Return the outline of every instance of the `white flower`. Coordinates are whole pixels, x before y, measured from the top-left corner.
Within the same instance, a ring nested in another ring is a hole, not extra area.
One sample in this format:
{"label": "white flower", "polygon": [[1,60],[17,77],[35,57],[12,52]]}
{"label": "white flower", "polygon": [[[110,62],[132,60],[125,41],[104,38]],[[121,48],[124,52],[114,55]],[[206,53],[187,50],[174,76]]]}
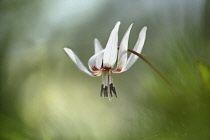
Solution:
{"label": "white flower", "polygon": [[[130,32],[131,29],[133,24],[130,25],[125,34],[121,42],[118,51],[118,32],[120,24],[120,22],[117,22],[114,28],[111,33],[109,38],[105,49],[103,49],[100,43],[96,38],[94,41],[95,49],[95,53],[89,60],[88,64],[89,68],[92,72],[92,73],[88,71],[88,70],[82,63],[76,55],[71,49],[65,48],[64,49],[69,56],[78,67],[81,70],[91,76],[101,76],[102,74],[102,79],[101,92],[100,96],[108,97],[112,97],[114,93],[117,98],[117,94],[114,86],[113,85],[111,74],[114,73],[120,73],[126,71],[135,63],[138,58],[138,56],[137,56],[132,53],[128,59],[127,58],[128,41]],[[135,45],[133,50],[139,53],[141,53],[145,41],[147,26],[143,27],[139,34],[139,36],[136,45]],[[115,65],[116,61],[118,59],[117,66],[114,70],[113,66]]]}

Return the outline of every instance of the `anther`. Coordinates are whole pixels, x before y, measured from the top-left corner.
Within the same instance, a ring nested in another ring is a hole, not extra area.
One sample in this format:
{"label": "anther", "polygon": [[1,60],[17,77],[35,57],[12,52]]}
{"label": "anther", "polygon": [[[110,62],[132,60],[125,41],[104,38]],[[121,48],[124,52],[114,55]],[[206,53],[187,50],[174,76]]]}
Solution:
{"label": "anther", "polygon": [[[113,92],[117,98],[117,95],[115,87],[114,88],[113,83],[111,83],[110,86],[110,91],[113,91]],[[111,93],[111,92],[110,92],[110,93]]]}
{"label": "anther", "polygon": [[102,84],[101,87],[101,91],[100,96],[102,97],[104,90],[104,84]]}
{"label": "anther", "polygon": [[109,91],[110,89],[110,96],[112,97],[113,96],[112,93],[112,83],[108,86],[110,87]]}
{"label": "anther", "polygon": [[115,87],[113,87],[113,91],[116,97],[117,97],[117,93]]}
{"label": "anther", "polygon": [[104,97],[108,97],[108,88],[109,87],[105,86],[104,93]]}

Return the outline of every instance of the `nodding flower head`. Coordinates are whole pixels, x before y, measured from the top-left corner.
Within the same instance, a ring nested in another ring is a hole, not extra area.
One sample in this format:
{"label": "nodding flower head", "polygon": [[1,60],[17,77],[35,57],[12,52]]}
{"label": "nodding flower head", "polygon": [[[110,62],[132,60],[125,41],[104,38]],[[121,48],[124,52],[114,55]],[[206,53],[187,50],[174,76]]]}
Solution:
{"label": "nodding flower head", "polygon": [[[114,94],[117,98],[117,93],[115,88],[113,84],[112,73],[121,73],[128,70],[136,61],[138,58],[136,55],[132,54],[127,59],[127,54],[129,35],[133,24],[130,25],[127,30],[120,43],[119,48],[118,47],[118,32],[120,24],[120,22],[117,22],[110,35],[107,43],[105,48],[103,49],[101,44],[100,43],[97,39],[94,40],[95,52],[93,56],[89,59],[88,64],[89,68],[92,72],[88,71],[88,70],[79,59],[75,53],[70,49],[68,48],[64,48],[65,51],[72,60],[78,67],[81,70],[87,74],[94,77],[101,76],[102,76],[102,80],[101,91],[100,96],[107,97],[111,98]],[[145,41],[147,26],[143,27],[139,34],[139,36],[133,50],[139,53],[141,53]],[[117,60],[117,66],[115,69],[114,66]]]}

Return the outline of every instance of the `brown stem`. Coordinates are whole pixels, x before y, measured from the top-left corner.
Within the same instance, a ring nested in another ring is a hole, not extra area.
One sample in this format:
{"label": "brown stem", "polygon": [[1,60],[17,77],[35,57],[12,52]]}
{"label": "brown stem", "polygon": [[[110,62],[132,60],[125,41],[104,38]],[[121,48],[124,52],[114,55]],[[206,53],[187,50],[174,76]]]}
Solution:
{"label": "brown stem", "polygon": [[168,80],[166,76],[161,73],[150,61],[140,54],[135,51],[134,51],[130,49],[126,50],[136,55],[142,59],[143,60],[155,70],[168,84],[172,87],[174,87],[174,85]]}

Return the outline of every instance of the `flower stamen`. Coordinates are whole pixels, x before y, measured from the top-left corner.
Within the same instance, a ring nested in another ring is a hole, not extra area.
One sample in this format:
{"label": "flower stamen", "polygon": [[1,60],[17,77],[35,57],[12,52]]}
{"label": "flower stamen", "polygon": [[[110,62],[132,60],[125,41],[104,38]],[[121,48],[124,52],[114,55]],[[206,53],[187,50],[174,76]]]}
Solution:
{"label": "flower stamen", "polygon": [[104,92],[104,84],[102,84],[101,87],[101,91],[100,95],[102,98],[102,96]]}
{"label": "flower stamen", "polygon": [[114,86],[113,86],[111,74],[112,70],[110,69],[103,68],[102,73],[102,80],[101,91],[100,96],[105,98],[107,97],[111,98],[109,97],[113,97],[113,94],[117,97],[116,91]]}
{"label": "flower stamen", "polygon": [[115,87],[114,88],[113,83],[111,83],[110,86],[110,92],[112,92],[112,90],[115,95],[117,98],[117,93]]}

